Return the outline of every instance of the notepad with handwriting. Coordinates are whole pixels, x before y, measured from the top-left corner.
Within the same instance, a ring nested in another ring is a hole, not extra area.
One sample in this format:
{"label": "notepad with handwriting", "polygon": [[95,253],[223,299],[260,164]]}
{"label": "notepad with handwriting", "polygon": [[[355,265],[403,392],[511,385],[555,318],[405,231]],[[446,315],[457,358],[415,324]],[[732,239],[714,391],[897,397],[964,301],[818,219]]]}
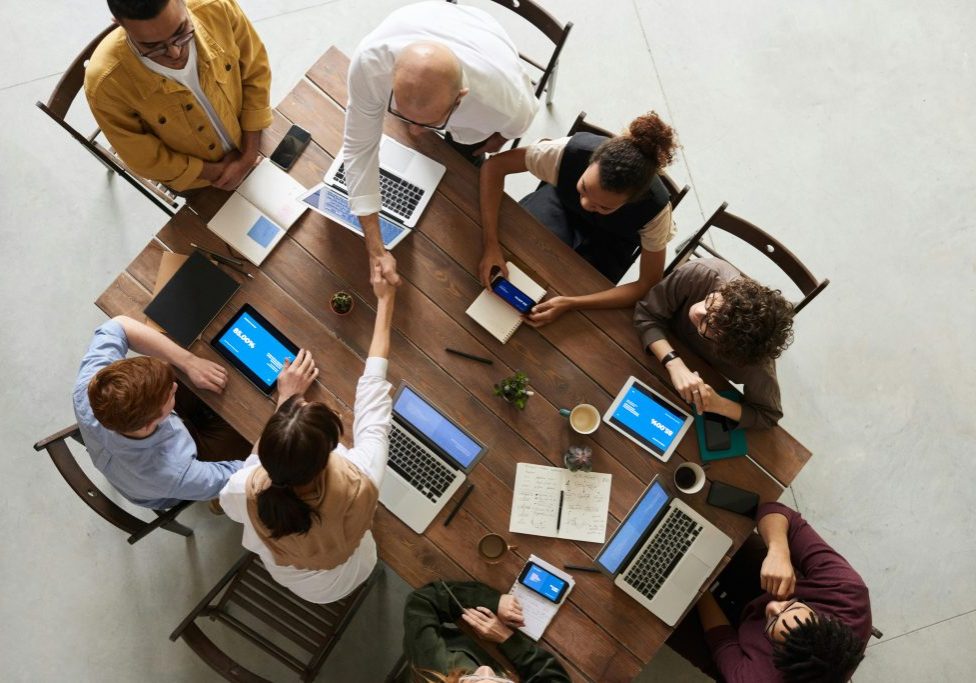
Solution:
{"label": "notepad with handwriting", "polygon": [[515,533],[521,533],[573,540],[601,543],[605,541],[612,478],[612,474],[578,471],[574,472],[561,468],[519,462],[517,469],[509,531]]}
{"label": "notepad with handwriting", "polygon": [[[520,313],[513,307],[490,290],[484,290],[465,312],[500,341],[505,344],[516,331],[523,321]],[[545,288],[533,281],[526,273],[510,262],[506,262],[509,274],[508,280],[516,287],[536,302],[540,301],[545,294]]]}
{"label": "notepad with handwriting", "polygon": [[290,176],[273,165],[268,159],[264,159],[249,175],[208,224],[208,228],[255,265],[259,266],[306,208],[297,198],[306,191],[304,187]]}

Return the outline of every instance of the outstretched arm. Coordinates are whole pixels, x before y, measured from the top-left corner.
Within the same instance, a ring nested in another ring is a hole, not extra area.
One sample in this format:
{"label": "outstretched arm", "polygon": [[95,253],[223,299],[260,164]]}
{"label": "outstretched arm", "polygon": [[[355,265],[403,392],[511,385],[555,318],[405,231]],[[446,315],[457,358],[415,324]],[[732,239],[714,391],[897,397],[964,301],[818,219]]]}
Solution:
{"label": "outstretched arm", "polygon": [[479,269],[479,279],[484,287],[489,287],[492,268],[497,267],[501,269],[503,276],[507,277],[508,273],[498,238],[498,216],[504,192],[505,177],[510,174],[523,172],[527,170],[525,158],[527,151],[523,148],[517,148],[492,157],[482,165],[480,175],[480,205],[483,234],[483,251]]}

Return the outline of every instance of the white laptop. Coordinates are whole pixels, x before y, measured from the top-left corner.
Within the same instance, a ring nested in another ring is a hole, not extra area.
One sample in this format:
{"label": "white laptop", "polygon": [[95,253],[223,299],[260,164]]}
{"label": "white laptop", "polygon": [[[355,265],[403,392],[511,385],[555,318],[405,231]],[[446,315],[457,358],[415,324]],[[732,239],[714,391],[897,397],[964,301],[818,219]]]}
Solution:
{"label": "white laptop", "polygon": [[732,540],[682,501],[671,497],[656,476],[594,560],[596,567],[614,580],[614,584],[670,626],[676,625],[732,545]]}
{"label": "white laptop", "polygon": [[407,384],[403,382],[393,398],[393,422],[390,437],[389,457],[380,492],[380,502],[418,534],[422,534],[430,523],[451,498],[487,450],[485,446],[470,435]]}
{"label": "white laptop", "polygon": [[693,418],[684,410],[668,400],[643,383],[631,376],[624,385],[603,417],[603,421],[646,450],[663,462],[667,462],[690,427],[693,423]]}
{"label": "white laptop", "polygon": [[[446,170],[443,165],[383,134],[380,145],[380,192],[381,198],[380,225],[384,246],[389,250],[404,239],[416,225]],[[300,199],[314,210],[359,234],[363,234],[358,218],[349,209],[343,151],[336,157],[321,183],[303,195]]]}

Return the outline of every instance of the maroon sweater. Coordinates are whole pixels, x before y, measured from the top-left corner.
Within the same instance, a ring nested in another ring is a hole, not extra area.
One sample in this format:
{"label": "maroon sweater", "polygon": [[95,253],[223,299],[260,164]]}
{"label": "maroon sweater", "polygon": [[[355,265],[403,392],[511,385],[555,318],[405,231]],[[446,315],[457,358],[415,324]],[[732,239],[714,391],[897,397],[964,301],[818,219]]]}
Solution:
{"label": "maroon sweater", "polygon": [[[851,627],[856,635],[866,644],[871,634],[871,617],[868,590],[858,573],[812,529],[798,512],[778,503],[766,503],[759,508],[757,520],[770,513],[783,514],[789,521],[788,539],[792,563],[798,575],[793,596],[811,607],[817,614],[832,617]],[[773,646],[763,633],[766,620],[764,609],[773,598],[768,592],[744,606],[738,631],[729,626],[716,627],[706,632],[705,637],[719,671],[728,683],[777,683],[783,680],[773,663]]]}

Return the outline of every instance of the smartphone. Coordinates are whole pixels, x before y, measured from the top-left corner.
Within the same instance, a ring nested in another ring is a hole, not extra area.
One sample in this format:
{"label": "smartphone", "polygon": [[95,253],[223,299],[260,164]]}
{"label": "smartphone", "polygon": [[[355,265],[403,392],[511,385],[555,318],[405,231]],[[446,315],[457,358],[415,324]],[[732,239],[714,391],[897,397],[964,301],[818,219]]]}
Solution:
{"label": "smartphone", "polygon": [[731,438],[730,427],[727,419],[723,416],[712,413],[703,413],[705,440],[707,449],[711,451],[723,451],[731,448]]}
{"label": "smartphone", "polygon": [[713,479],[707,498],[707,502],[714,506],[749,517],[754,519],[759,505],[759,495],[753,492],[745,490]]}
{"label": "smartphone", "polygon": [[307,146],[311,140],[311,136],[309,132],[296,125],[292,125],[288,132],[275,149],[270,158],[271,162],[280,168],[285,171],[289,171],[297,159]]}
{"label": "smartphone", "polygon": [[499,273],[493,276],[490,282],[492,291],[512,306],[518,311],[523,314],[528,313],[537,302],[516,287]]}
{"label": "smartphone", "polygon": [[568,588],[568,582],[532,562],[528,562],[518,578],[519,583],[546,599],[556,604],[560,603]]}

